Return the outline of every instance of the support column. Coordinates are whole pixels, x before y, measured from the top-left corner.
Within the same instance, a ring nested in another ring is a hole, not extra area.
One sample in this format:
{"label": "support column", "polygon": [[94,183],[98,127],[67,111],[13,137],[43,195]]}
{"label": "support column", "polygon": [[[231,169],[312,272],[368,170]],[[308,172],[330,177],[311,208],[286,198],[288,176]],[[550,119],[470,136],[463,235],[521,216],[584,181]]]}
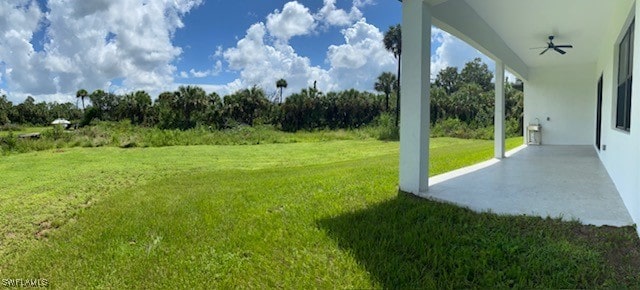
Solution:
{"label": "support column", "polygon": [[428,175],[430,120],[430,58],[431,36],[431,7],[422,0],[404,0],[402,6],[402,42],[401,85],[400,146],[400,170],[399,182],[400,190],[418,195],[428,190]]}
{"label": "support column", "polygon": [[495,60],[495,105],[494,128],[494,148],[495,158],[501,159],[505,157],[505,86],[505,66],[501,60]]}

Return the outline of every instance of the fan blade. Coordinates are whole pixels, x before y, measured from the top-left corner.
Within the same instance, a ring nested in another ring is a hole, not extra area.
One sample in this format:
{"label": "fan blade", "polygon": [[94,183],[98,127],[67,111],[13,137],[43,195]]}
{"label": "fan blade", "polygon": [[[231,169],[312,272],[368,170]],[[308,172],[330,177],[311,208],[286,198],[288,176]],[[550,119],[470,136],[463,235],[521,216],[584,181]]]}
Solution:
{"label": "fan blade", "polygon": [[531,50],[535,50],[547,48],[549,47],[547,46],[543,47],[539,47],[529,48]]}
{"label": "fan blade", "polygon": [[548,48],[544,49],[539,55],[543,55],[545,53],[550,49]]}
{"label": "fan blade", "polygon": [[554,47],[559,48],[573,48],[573,46],[571,45],[557,45]]}
{"label": "fan blade", "polygon": [[566,52],[560,49],[556,46],[554,49],[555,51],[559,52],[559,53],[564,55]]}

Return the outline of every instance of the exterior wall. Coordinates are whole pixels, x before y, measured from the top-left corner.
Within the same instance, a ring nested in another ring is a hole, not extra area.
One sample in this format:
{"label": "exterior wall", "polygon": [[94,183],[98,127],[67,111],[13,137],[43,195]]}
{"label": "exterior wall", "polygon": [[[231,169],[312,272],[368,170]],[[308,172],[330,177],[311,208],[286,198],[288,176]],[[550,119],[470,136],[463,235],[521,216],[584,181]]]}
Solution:
{"label": "exterior wall", "polygon": [[[632,85],[631,126],[630,133],[615,128],[615,114],[617,90],[617,55],[618,45],[622,36],[626,31],[634,15],[640,15],[634,5],[621,5],[616,12],[616,17],[611,18],[612,24],[609,34],[603,37],[603,42],[609,44],[601,53],[593,80],[594,84],[601,73],[603,77],[602,135],[601,140],[606,149],[598,152],[603,163],[619,192],[635,223],[640,225],[640,95],[640,82],[634,81]],[[640,30],[636,24],[633,72],[640,75]]]}
{"label": "exterior wall", "polygon": [[590,145],[594,143],[595,137],[595,117],[597,78],[594,77],[595,64],[589,65],[578,65],[569,67],[533,68],[529,70],[529,79],[525,81],[524,102],[524,122],[525,126],[531,123],[537,123],[536,117],[542,126],[542,135],[541,140],[543,145]]}

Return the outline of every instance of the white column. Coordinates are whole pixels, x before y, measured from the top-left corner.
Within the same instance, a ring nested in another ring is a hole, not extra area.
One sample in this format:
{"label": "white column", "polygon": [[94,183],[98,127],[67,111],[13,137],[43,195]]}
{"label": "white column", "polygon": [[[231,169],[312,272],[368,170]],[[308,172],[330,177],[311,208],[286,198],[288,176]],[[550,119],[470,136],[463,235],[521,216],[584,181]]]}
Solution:
{"label": "white column", "polygon": [[399,182],[400,190],[418,195],[428,190],[428,175],[430,120],[430,97],[429,93],[430,83],[431,15],[430,6],[422,0],[404,0],[402,6],[402,41],[401,84],[400,149],[400,175]]}
{"label": "white column", "polygon": [[504,75],[505,68],[503,62],[500,60],[495,60],[495,105],[494,128],[494,148],[495,158],[501,159],[505,157],[505,94],[504,90],[505,86],[505,73]]}

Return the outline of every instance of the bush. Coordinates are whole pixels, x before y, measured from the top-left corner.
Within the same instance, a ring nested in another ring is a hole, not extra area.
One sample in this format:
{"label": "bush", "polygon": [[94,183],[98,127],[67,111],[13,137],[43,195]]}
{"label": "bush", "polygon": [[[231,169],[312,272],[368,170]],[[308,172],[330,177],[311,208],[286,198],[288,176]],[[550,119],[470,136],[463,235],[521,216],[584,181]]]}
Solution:
{"label": "bush", "polygon": [[0,131],[18,131],[22,130],[22,127],[16,124],[10,123],[8,123],[1,126],[0,127]]}
{"label": "bush", "polygon": [[[454,119],[448,119],[436,122],[431,129],[431,137],[450,137],[471,139],[494,140],[494,126],[481,126],[475,123],[468,124],[458,119],[452,118]],[[522,136],[519,125],[518,120],[510,119],[505,122],[505,134],[507,138],[511,137]]]}
{"label": "bush", "polygon": [[67,141],[70,140],[70,136],[69,138],[67,133],[66,135],[64,129],[62,126],[58,125],[54,125],[52,129],[48,129],[43,131],[41,135],[42,138],[48,138],[54,140],[62,139],[63,138],[67,139]]}
{"label": "bush", "polygon": [[431,137],[452,137],[470,139],[480,139],[489,140],[493,139],[493,126],[484,127],[480,127],[476,125],[472,124],[468,124],[456,118],[457,119],[446,119],[442,121],[437,122],[432,126],[431,133]]}
{"label": "bush", "polygon": [[395,116],[390,113],[383,113],[377,117],[374,123],[375,124],[371,129],[371,135],[376,138],[380,140],[387,141],[395,141],[399,140],[399,128],[395,124]]}
{"label": "bush", "polygon": [[288,97],[281,108],[280,122],[281,126],[284,131],[293,132],[300,130],[312,130],[328,128],[333,129],[351,129],[360,128],[372,123],[378,115],[382,112],[382,108],[379,96],[366,92],[360,92],[352,89],[340,92],[329,92],[326,95],[312,88],[303,90]]}
{"label": "bush", "polygon": [[8,135],[4,137],[0,137],[0,148],[2,155],[7,154],[15,149],[17,144],[17,139],[15,135],[10,131]]}
{"label": "bush", "polygon": [[97,108],[91,107],[87,109],[84,114],[82,120],[80,124],[81,127],[87,126],[91,124],[91,122],[99,116],[100,112]]}
{"label": "bush", "polygon": [[509,137],[513,137],[522,136],[523,132],[521,124],[522,123],[515,119],[508,119],[506,122],[506,136]]}

